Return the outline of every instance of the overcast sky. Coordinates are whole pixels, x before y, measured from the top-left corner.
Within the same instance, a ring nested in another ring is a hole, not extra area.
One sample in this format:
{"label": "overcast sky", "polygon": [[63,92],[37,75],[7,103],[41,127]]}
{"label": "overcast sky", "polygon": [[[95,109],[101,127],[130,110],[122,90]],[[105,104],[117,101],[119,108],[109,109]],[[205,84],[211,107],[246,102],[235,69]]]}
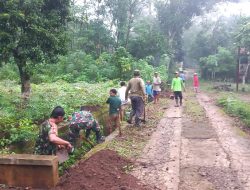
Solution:
{"label": "overcast sky", "polygon": [[225,15],[225,16],[236,15],[240,15],[238,14],[245,15],[250,15],[250,0],[241,0],[240,3],[228,3],[230,2],[225,3],[221,3],[216,6],[217,11],[218,9],[218,14]]}
{"label": "overcast sky", "polygon": [[[238,14],[246,15],[250,15],[250,0],[240,0],[240,2],[238,3],[231,3],[227,2],[218,4],[218,5],[214,8],[218,10],[217,14],[228,16]],[[83,3],[85,0],[76,0],[76,3],[79,4],[83,4]],[[90,1],[88,0],[86,0],[86,2]]]}

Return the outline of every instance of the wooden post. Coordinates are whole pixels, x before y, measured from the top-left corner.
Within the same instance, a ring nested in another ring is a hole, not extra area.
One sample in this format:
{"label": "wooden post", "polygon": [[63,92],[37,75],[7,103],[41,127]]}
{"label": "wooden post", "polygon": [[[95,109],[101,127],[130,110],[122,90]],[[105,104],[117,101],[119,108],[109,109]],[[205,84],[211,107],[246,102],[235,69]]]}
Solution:
{"label": "wooden post", "polygon": [[239,81],[239,73],[240,59],[240,46],[238,46],[238,50],[237,61],[236,76],[236,90],[238,93]]}

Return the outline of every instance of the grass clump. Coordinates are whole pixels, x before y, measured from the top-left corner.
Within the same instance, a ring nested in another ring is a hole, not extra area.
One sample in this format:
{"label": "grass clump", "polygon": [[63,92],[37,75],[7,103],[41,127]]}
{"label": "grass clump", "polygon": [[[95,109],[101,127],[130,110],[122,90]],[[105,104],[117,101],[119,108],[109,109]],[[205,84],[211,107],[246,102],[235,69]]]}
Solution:
{"label": "grass clump", "polygon": [[231,97],[223,97],[218,100],[218,104],[223,107],[226,112],[227,113],[233,116],[239,117],[249,128],[250,126],[250,105],[245,102],[238,99],[230,96]]}

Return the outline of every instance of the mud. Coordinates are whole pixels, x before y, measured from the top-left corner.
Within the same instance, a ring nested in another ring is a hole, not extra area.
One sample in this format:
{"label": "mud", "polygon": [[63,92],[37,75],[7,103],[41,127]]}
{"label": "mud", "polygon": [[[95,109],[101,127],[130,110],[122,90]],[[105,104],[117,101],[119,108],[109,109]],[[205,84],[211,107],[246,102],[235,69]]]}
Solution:
{"label": "mud", "polygon": [[59,183],[54,190],[63,190],[68,189],[73,190],[77,190],[81,189],[82,190],[151,190],[144,185],[137,179],[133,176],[127,173],[133,165],[132,162],[120,156],[115,152],[110,150],[102,150],[97,153],[86,160],[79,163],[76,167],[72,168],[61,178]]}

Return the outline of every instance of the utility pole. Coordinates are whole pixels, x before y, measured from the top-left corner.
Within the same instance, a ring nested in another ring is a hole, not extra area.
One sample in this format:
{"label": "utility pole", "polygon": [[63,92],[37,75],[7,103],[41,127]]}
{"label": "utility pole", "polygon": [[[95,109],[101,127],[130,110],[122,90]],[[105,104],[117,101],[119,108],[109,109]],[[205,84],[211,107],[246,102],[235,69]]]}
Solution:
{"label": "utility pole", "polygon": [[236,90],[238,93],[239,81],[239,73],[240,59],[240,46],[238,46],[238,50],[237,61],[236,76]]}

